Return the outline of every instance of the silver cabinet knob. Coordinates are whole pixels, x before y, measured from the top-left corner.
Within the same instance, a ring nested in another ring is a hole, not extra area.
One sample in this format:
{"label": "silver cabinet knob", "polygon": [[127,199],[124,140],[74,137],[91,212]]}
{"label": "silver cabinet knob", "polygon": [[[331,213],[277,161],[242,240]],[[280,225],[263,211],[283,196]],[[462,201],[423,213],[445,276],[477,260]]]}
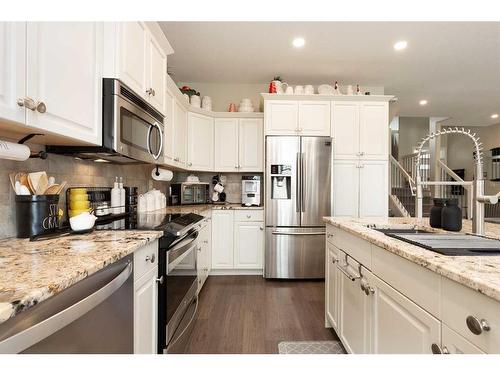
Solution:
{"label": "silver cabinet knob", "polygon": [[262,232],[264,230],[263,226],[262,226],[259,228]]}
{"label": "silver cabinet knob", "polygon": [[149,95],[153,95],[154,90],[152,88],[148,88],[145,92]]}
{"label": "silver cabinet knob", "polygon": [[36,106],[36,110],[40,113],[45,113],[47,108],[46,107],[45,103],[43,102],[38,102]]}
{"label": "silver cabinet knob", "polygon": [[450,354],[450,353],[446,346],[444,346],[441,348],[438,344],[434,343],[431,346],[431,350],[433,354]]}
{"label": "silver cabinet knob", "polygon": [[488,322],[486,320],[477,318],[478,317],[470,315],[466,318],[466,322],[467,326],[472,333],[476,335],[480,335],[483,331],[490,331],[490,326]]}
{"label": "silver cabinet knob", "polygon": [[187,163],[188,166],[192,166],[192,163],[190,162]]}
{"label": "silver cabinet knob", "polygon": [[177,157],[176,156],[173,160],[178,162],[180,159]]}
{"label": "silver cabinet knob", "polygon": [[160,284],[163,284],[164,280],[164,278],[162,275],[161,277],[156,279],[156,282]]}
{"label": "silver cabinet knob", "polygon": [[339,261],[336,257],[332,257],[332,263],[334,264],[338,262]]}
{"label": "silver cabinet knob", "polygon": [[251,217],[251,215],[247,214],[246,216],[249,220]]}
{"label": "silver cabinet knob", "polygon": [[145,261],[148,262],[148,261],[152,263],[156,262],[155,261],[155,254],[150,255],[152,256],[147,255],[149,256],[146,256]]}
{"label": "silver cabinet knob", "polygon": [[235,169],[238,169],[238,165],[237,166],[236,164]]}
{"label": "silver cabinet knob", "polygon": [[208,244],[208,240],[204,240],[203,242],[204,244]]}

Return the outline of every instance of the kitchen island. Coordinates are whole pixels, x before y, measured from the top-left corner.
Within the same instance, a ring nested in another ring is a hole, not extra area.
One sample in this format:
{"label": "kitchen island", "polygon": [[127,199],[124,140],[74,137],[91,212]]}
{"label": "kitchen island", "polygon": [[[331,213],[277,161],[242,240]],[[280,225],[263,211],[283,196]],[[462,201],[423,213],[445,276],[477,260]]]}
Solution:
{"label": "kitchen island", "polygon": [[[430,227],[427,220],[417,220],[413,218],[391,218],[380,220],[324,217],[327,226],[326,253],[326,323],[335,329],[349,353],[500,353],[500,255],[477,256],[446,256],[388,236],[375,229],[417,229],[432,232],[444,232]],[[500,239],[500,225],[486,223],[486,236]],[[464,219],[462,233],[471,233],[471,222]]]}

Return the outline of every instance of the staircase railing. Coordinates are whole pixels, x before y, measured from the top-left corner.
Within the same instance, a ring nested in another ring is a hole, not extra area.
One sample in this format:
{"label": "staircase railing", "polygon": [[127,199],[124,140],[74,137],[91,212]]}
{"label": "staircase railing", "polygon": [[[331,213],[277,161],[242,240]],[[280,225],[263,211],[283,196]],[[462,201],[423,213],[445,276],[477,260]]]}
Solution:
{"label": "staircase railing", "polygon": [[[439,185],[437,194],[443,198],[454,198],[458,200],[458,206],[461,207],[464,216],[468,219],[472,219],[473,198],[472,185]],[[461,183],[466,182],[445,164],[445,163],[438,159],[438,165],[440,172],[440,181],[453,181]]]}
{"label": "staircase railing", "polygon": [[[414,153],[405,155],[400,158],[403,169],[407,171],[414,180],[415,180],[417,174],[416,171],[418,153]],[[430,173],[430,166],[431,156],[429,152],[422,151],[420,158],[420,173],[422,181],[428,181]]]}
{"label": "staircase railing", "polygon": [[396,197],[403,208],[403,212],[409,216],[414,215],[415,185],[415,181],[405,168],[390,154],[391,180],[391,195]]}

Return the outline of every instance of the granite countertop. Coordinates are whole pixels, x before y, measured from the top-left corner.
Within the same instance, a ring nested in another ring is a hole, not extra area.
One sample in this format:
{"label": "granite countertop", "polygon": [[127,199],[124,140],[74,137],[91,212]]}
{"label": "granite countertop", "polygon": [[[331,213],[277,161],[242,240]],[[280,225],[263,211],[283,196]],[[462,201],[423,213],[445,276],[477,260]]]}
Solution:
{"label": "granite countertop", "polygon": [[[390,218],[381,220],[337,218],[333,217],[324,217],[325,222],[362,238],[384,249],[424,267],[441,275],[473,289],[496,300],[500,301],[500,256],[447,256],[389,237],[384,234],[366,226],[368,224],[374,224],[379,228],[407,228],[414,227],[435,232],[445,232],[442,230],[431,228],[427,219],[403,218]],[[500,239],[500,225],[492,223],[485,223],[485,235],[492,238]],[[472,221],[463,219],[462,233],[472,233]]]}
{"label": "granite countertop", "polygon": [[31,242],[27,239],[8,238],[0,240],[0,323],[63,290],[110,264],[128,255],[161,236],[163,232],[155,231],[139,231],[127,230],[125,231],[95,231],[89,234],[75,235],[40,241]]}

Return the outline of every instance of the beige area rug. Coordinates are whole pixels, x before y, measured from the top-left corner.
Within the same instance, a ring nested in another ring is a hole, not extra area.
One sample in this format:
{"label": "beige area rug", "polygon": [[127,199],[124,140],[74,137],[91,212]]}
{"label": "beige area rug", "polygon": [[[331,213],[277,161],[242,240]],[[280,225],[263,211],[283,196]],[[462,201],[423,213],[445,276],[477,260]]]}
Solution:
{"label": "beige area rug", "polygon": [[346,353],[342,345],[339,341],[283,341],[278,344],[278,350],[279,354],[346,354]]}

